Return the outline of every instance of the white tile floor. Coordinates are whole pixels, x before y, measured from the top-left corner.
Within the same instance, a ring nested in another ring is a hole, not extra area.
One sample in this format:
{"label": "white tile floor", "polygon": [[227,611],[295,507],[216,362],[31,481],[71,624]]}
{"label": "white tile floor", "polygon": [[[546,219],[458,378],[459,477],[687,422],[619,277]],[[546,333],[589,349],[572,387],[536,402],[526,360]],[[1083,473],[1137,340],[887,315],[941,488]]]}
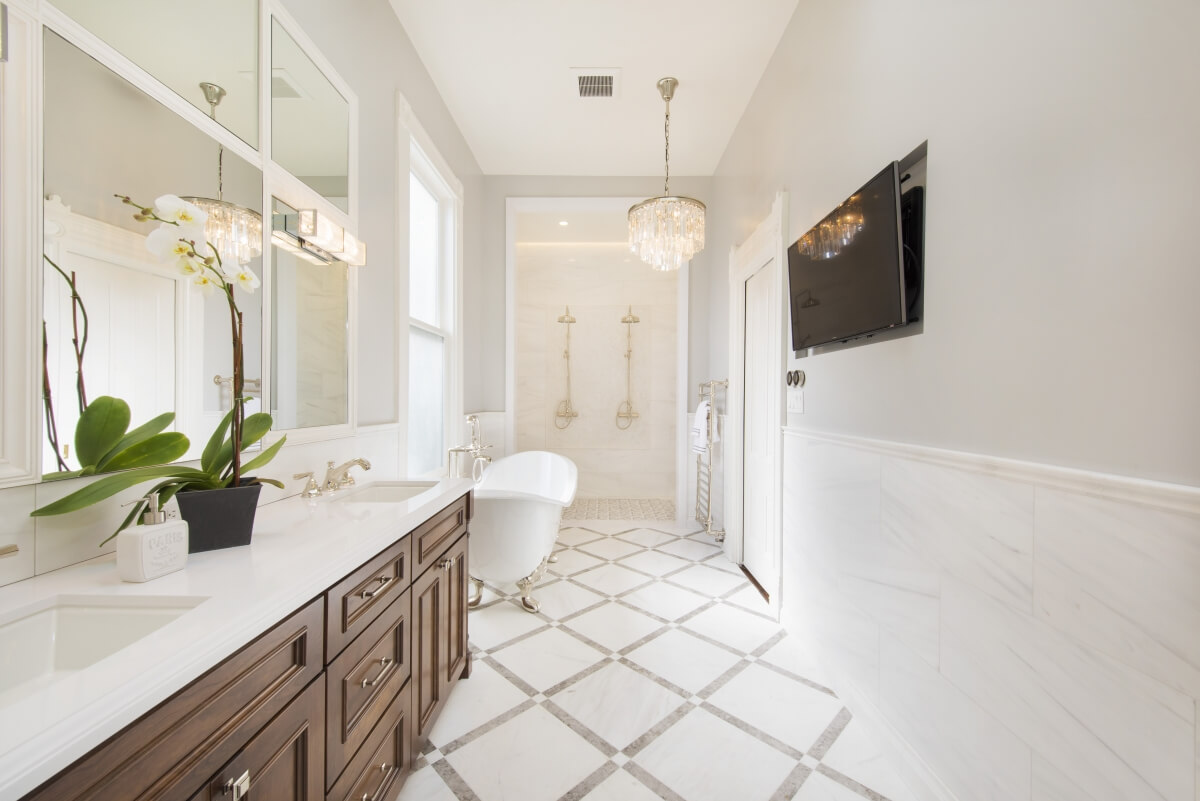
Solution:
{"label": "white tile floor", "polygon": [[432,733],[427,749],[400,793],[399,801],[556,801],[788,801],[917,801],[885,763],[862,723],[855,721],[828,687],[820,667],[772,621],[758,593],[706,535],[660,521],[567,521],[559,539],[559,560],[534,591],[542,612],[529,615],[504,588],[487,587],[482,607],[470,613],[469,630],[475,661],[471,679],[458,683]]}

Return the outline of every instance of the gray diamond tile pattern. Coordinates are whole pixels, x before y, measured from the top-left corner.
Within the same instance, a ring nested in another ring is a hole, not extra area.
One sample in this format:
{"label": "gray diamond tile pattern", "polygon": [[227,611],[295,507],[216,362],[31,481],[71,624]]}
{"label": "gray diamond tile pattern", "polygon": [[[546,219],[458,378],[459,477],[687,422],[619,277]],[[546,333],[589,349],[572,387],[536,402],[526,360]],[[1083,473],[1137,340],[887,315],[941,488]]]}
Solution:
{"label": "gray diamond tile pattern", "polygon": [[649,518],[620,526],[613,520],[566,523],[559,541],[559,563],[533,589],[542,609],[536,615],[525,612],[509,589],[488,586],[482,605],[470,613],[469,630],[477,671],[459,684],[397,801],[473,799],[480,801],[651,801],[799,801],[822,798],[915,801],[868,736],[865,723],[854,721],[813,663],[772,619],[770,610],[745,577],[702,532]]}

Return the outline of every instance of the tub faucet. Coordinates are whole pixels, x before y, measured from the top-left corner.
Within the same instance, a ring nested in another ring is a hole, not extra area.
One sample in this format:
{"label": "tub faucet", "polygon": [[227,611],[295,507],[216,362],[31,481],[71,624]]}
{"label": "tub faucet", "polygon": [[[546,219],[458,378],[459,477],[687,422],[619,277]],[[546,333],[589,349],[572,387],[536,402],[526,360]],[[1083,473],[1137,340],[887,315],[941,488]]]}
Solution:
{"label": "tub faucet", "polygon": [[471,432],[471,449],[478,452],[481,448],[480,427],[478,417],[473,414],[466,416],[466,420]]}
{"label": "tub faucet", "polygon": [[328,462],[327,471],[322,489],[327,493],[353,486],[355,482],[349,471],[356,465],[365,470],[371,470],[370,462],[361,458],[355,458],[341,465],[335,467],[333,461]]}

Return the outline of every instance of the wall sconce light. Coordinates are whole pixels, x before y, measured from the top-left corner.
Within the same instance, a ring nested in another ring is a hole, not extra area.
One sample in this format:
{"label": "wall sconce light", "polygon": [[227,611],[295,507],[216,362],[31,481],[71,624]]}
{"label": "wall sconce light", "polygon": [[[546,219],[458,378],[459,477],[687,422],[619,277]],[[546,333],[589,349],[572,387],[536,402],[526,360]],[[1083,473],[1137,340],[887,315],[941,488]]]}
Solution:
{"label": "wall sconce light", "polygon": [[336,259],[353,266],[364,266],[366,262],[366,245],[337,224],[314,209],[301,209],[298,213],[298,232],[302,238],[332,255]]}

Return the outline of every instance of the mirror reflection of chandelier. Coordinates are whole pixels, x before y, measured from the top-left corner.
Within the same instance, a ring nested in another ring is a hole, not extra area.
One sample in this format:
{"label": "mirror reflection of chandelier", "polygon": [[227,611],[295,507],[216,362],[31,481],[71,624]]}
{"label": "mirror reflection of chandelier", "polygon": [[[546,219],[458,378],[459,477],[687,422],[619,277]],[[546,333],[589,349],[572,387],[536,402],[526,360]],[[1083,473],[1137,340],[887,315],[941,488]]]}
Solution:
{"label": "mirror reflection of chandelier", "polygon": [[849,198],[798,241],[798,248],[801,253],[812,259],[830,259],[839,254],[855,237],[863,229],[864,221],[860,197],[856,194]]}
{"label": "mirror reflection of chandelier", "polygon": [[[182,199],[194,204],[208,214],[205,230],[206,239],[217,249],[223,264],[245,265],[262,253],[262,218],[260,214],[250,209],[223,200],[223,145],[218,145],[218,188],[217,199],[186,196]],[[210,107],[210,117],[216,121],[216,108],[227,93],[222,87],[208,82],[203,82],[199,84]]]}

